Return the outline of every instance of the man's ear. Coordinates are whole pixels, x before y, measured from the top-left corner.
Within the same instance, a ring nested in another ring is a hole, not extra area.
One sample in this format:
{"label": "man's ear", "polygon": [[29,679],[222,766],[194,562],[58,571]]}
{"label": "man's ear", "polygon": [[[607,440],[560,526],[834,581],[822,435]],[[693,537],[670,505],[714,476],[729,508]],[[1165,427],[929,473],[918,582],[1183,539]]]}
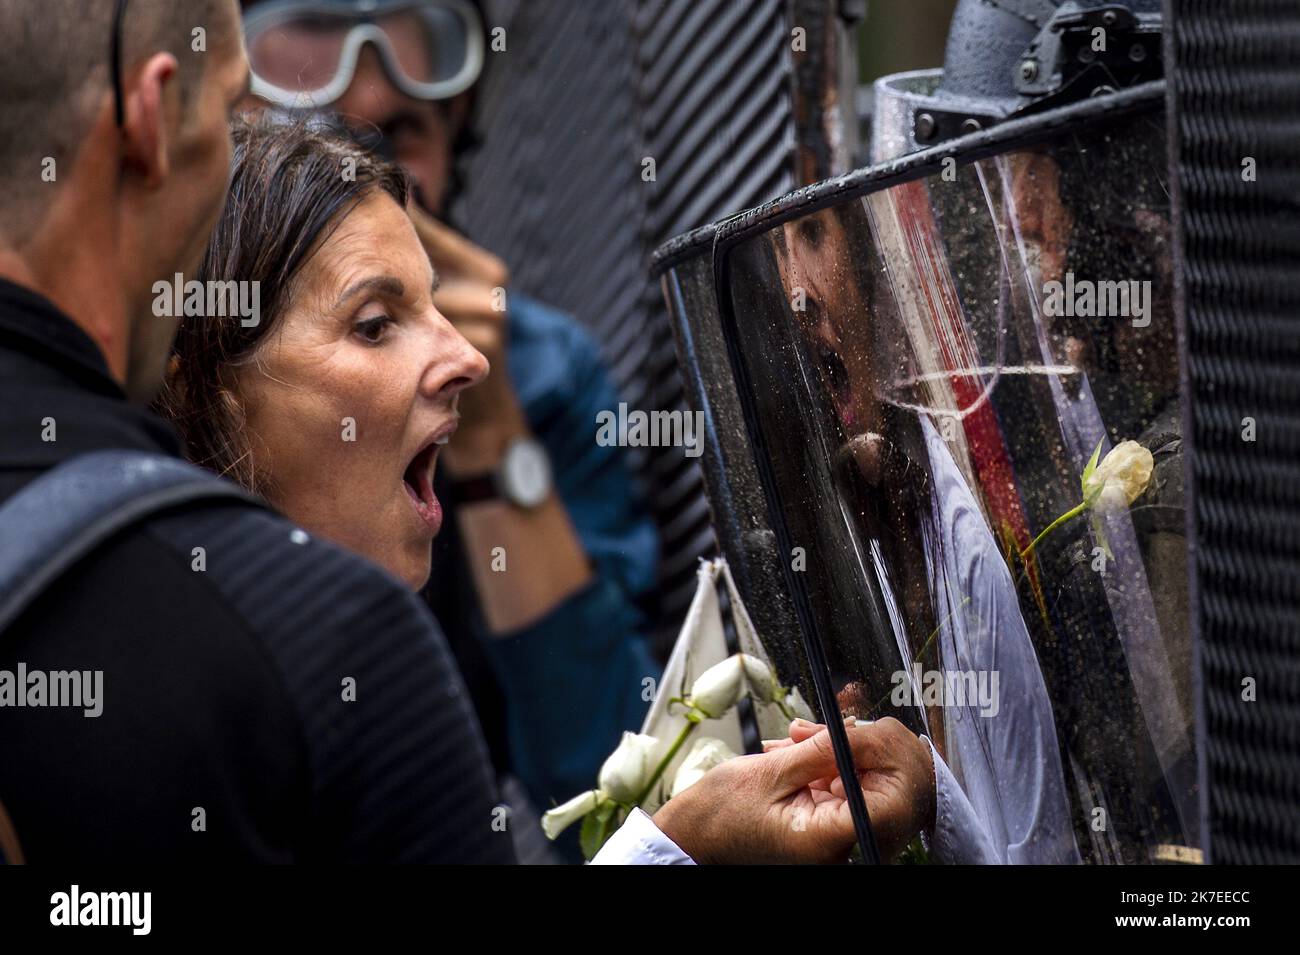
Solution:
{"label": "man's ear", "polygon": [[[169,172],[167,114],[167,96],[178,96],[176,81],[178,62],[172,54],[159,52],[138,67],[136,80],[124,92],[124,160],[141,174],[147,186],[156,187],[165,180]],[[179,123],[179,108],[174,112]]]}

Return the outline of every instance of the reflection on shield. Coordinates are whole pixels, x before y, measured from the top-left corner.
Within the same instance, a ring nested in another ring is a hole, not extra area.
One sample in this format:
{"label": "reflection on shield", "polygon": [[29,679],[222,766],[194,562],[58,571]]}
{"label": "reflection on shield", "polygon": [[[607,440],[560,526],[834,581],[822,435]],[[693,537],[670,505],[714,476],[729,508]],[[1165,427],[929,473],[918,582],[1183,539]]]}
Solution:
{"label": "reflection on shield", "polygon": [[[868,719],[892,715],[931,737],[1000,858],[1015,862],[1148,862],[1167,846],[1198,847],[1183,500],[1178,347],[1174,327],[1160,84],[1149,84],[1107,104],[1073,107],[1072,124],[1033,118],[835,181],[722,224],[660,258],[684,364],[710,417],[710,491],[723,545],[740,579],[777,594],[776,600],[744,594],[757,616],[776,605],[765,637],[772,658],[799,669],[820,656],[842,714]],[[1131,452],[1152,463],[1140,487],[1087,496],[1085,473],[1098,488]],[[715,242],[716,313],[708,299],[707,251]],[[811,654],[790,649],[791,605]]]}
{"label": "reflection on shield", "polygon": [[770,524],[722,334],[713,287],[712,253],[715,230],[711,225],[675,240],[656,253],[655,269],[660,274],[673,325],[679,363],[684,372],[691,406],[704,414],[705,429],[704,472],[715,533],[764,650],[783,685],[798,687],[804,699],[817,708],[809,664],[801,645],[798,624],[781,568],[783,560]]}

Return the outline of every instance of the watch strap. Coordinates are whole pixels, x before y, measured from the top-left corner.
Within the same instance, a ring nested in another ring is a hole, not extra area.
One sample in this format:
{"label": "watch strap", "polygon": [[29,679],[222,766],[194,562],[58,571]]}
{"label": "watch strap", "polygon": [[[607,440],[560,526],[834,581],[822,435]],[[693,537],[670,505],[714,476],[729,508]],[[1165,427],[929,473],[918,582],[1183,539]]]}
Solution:
{"label": "watch strap", "polygon": [[502,498],[495,473],[490,472],[461,478],[448,478],[445,485],[450,504],[454,505],[469,504],[492,500],[498,500]]}

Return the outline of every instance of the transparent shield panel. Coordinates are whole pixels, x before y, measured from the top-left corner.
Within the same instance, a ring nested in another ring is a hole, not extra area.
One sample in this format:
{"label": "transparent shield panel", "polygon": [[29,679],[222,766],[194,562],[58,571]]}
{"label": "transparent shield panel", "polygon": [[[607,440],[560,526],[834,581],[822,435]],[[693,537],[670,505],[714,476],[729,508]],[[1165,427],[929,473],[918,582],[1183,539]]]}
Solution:
{"label": "transparent shield panel", "polygon": [[[700,253],[673,266],[661,277],[665,298],[673,324],[678,356],[692,409],[701,411],[706,428],[702,463],[714,529],[720,550],[730,566],[736,587],[754,627],[755,644],[739,647],[762,658],[774,668],[780,685],[797,689],[806,716],[822,719],[811,670],[781,567],[783,561],[771,527],[723,337],[714,290],[710,243]],[[782,738],[788,734],[788,722],[776,708],[764,707],[755,713],[761,738]]]}
{"label": "transparent shield panel", "polygon": [[792,536],[808,553],[802,582],[827,649],[843,714],[866,718],[894,715],[930,737],[956,782],[967,834],[989,857],[1012,862],[1141,862],[1194,860],[1198,846],[1178,351],[1172,300],[1170,222],[1162,122],[1153,114],[962,165],[950,162],[925,178],[884,189],[779,225],[732,248],[727,262],[735,344],[766,459],[762,464]]}

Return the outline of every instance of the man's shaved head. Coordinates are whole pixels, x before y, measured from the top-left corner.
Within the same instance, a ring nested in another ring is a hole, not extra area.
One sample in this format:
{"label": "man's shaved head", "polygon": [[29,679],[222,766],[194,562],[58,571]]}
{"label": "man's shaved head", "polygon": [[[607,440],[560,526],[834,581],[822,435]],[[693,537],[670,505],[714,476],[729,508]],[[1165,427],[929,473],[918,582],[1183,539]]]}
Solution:
{"label": "man's shaved head", "polygon": [[[0,239],[19,245],[40,217],[70,166],[106,95],[111,96],[113,69],[110,59],[115,0],[0,0],[0,205]],[[124,75],[138,62],[158,52],[172,53],[178,61],[177,82],[184,107],[202,78],[208,54],[195,50],[195,30],[202,27],[207,51],[231,41],[226,16],[213,16],[229,0],[128,0],[122,31],[122,64]],[[41,179],[47,157],[55,160],[56,182]]]}

